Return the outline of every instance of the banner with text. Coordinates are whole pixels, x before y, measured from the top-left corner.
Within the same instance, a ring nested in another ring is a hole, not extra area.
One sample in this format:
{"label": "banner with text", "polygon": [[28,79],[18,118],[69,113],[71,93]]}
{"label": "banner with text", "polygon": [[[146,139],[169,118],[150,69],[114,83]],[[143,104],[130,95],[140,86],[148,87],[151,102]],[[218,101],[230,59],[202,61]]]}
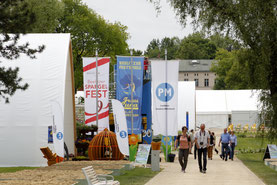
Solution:
{"label": "banner with text", "polygon": [[177,115],[178,109],[177,111],[178,105],[178,83],[179,61],[151,61],[152,77],[152,117],[153,129],[154,135],[159,135],[157,134],[176,136],[178,132],[178,119]]}
{"label": "banner with text", "polygon": [[133,87],[131,84],[131,57],[117,56],[117,62],[116,93],[116,97],[122,104],[125,110],[126,118],[127,118],[128,134],[132,134],[131,127],[132,129],[131,117],[132,113],[131,108],[131,94],[133,91],[133,134],[141,134],[141,111],[142,99],[143,77],[143,65],[144,57],[132,57],[133,65]]}
{"label": "banner with text", "polygon": [[52,130],[53,136],[53,141],[55,152],[58,156],[63,158],[64,156],[64,123],[62,110],[60,104],[56,101],[52,101],[51,104],[53,120]]}
{"label": "banner with text", "polygon": [[110,58],[98,58],[98,110],[96,110],[96,58],[83,58],[84,89],[85,103],[85,123],[89,125],[96,125],[96,115],[98,111],[98,131],[102,131],[106,128],[109,129],[109,68]]}
{"label": "banner with text", "polygon": [[113,113],[115,130],[118,146],[122,154],[130,156],[129,155],[129,145],[128,138],[127,125],[125,112],[121,102],[119,100],[113,99],[111,100],[112,104]]}

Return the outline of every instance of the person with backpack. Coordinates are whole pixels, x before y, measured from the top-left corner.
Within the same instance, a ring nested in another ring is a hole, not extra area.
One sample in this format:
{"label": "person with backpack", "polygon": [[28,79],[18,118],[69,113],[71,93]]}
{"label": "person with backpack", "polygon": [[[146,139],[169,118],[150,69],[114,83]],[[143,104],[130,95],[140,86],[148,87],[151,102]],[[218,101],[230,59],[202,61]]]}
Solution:
{"label": "person with backpack", "polygon": [[191,152],[191,141],[190,137],[187,133],[187,127],[185,126],[183,127],[182,128],[182,135],[180,137],[179,136],[175,142],[175,149],[177,149],[178,143],[179,141],[179,162],[181,166],[181,170],[184,174],[187,166],[187,165],[189,153]]}

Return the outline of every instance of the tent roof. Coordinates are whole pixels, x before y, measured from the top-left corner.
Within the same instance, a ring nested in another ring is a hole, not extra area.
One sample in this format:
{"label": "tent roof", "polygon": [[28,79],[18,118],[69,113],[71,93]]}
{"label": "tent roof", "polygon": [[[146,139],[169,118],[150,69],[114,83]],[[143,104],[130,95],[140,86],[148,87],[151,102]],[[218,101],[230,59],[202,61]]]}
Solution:
{"label": "tent roof", "polygon": [[22,35],[18,41],[18,45],[29,43],[29,48],[36,48],[44,44],[45,48],[43,52],[35,54],[36,58],[32,59],[24,54],[22,54],[16,59],[11,61],[1,57],[0,67],[11,68],[19,67],[19,72],[18,76],[23,78],[21,84],[28,83],[29,85],[28,89],[24,91],[18,90],[15,93],[10,99],[10,103],[6,105],[4,100],[0,98],[0,145],[1,151],[0,166],[45,166],[47,161],[38,148],[48,146],[53,148],[53,144],[48,144],[48,126],[51,126],[53,122],[53,111],[51,108],[51,101],[59,102],[64,118],[64,138],[70,153],[74,152],[74,139],[73,135],[74,121],[74,110],[72,94],[72,75],[70,39],[70,34],[28,34]]}
{"label": "tent roof", "polygon": [[211,112],[215,113],[222,114],[226,113],[227,114],[231,113],[231,111],[257,111],[258,109],[258,95],[257,91],[253,90],[196,90],[196,112],[205,114],[206,113],[211,113]]}

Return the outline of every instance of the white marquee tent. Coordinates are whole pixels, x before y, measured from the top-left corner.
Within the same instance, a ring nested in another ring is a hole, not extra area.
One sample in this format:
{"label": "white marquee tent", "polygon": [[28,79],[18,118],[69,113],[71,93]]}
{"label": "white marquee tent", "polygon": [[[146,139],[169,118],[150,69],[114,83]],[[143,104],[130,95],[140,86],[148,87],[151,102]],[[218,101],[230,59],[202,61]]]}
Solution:
{"label": "white marquee tent", "polygon": [[228,127],[229,121],[235,125],[240,124],[244,124],[248,123],[250,124],[257,123],[257,117],[259,104],[258,103],[258,92],[250,90],[195,90],[194,82],[179,82],[179,90],[178,94],[179,98],[178,105],[178,129],[180,130],[182,126],[186,125],[186,112],[189,112],[189,129],[195,129],[195,126],[199,127],[201,123],[205,123],[207,128],[223,128]]}
{"label": "white marquee tent", "polygon": [[23,54],[17,59],[12,62],[0,57],[0,66],[16,68],[14,67],[19,67],[19,76],[23,78],[23,82],[27,82],[29,86],[28,90],[22,91],[18,90],[10,99],[10,103],[6,105],[3,99],[0,100],[0,166],[43,166],[47,165],[47,160],[43,158],[40,148],[47,146],[55,152],[52,144],[48,144],[48,126],[52,126],[53,116],[51,105],[51,101],[58,102],[62,110],[64,123],[64,139],[70,153],[74,153],[75,148],[74,143],[75,131],[74,94],[72,54],[71,47],[70,34],[29,34],[21,37],[19,43],[24,43],[29,42],[31,48],[35,48],[40,45],[45,45],[45,50],[41,53],[36,54],[36,59],[31,59]]}
{"label": "white marquee tent", "polygon": [[[219,128],[224,128],[228,126],[229,122],[234,123],[232,119],[232,112],[238,112],[258,112],[258,95],[257,91],[247,90],[196,90],[196,124],[198,127],[201,123],[205,123],[207,128],[213,128],[211,127]],[[239,123],[235,123],[235,125]]]}
{"label": "white marquee tent", "polygon": [[181,130],[182,126],[186,126],[187,121],[186,116],[187,112],[188,114],[188,122],[189,130],[191,129],[195,129],[195,113],[196,109],[195,104],[195,95],[196,97],[195,88],[195,81],[181,82],[179,80],[178,85],[178,130]]}

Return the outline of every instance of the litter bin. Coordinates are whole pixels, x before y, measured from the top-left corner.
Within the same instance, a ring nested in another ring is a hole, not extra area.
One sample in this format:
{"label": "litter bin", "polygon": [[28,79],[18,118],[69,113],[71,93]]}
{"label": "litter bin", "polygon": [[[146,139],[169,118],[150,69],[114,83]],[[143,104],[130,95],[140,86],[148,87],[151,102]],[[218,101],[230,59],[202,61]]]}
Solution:
{"label": "litter bin", "polygon": [[160,171],[160,150],[152,150],[151,153],[151,167],[152,171]]}
{"label": "litter bin", "polygon": [[168,154],[168,162],[174,162],[175,156],[175,154]]}

